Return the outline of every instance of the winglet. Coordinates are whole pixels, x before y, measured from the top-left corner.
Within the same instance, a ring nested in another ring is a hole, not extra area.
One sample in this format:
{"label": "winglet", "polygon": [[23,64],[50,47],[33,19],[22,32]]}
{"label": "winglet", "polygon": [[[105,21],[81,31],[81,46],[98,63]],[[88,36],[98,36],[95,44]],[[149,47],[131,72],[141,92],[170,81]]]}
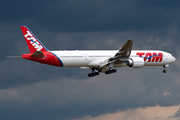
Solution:
{"label": "winglet", "polygon": [[31,53],[34,53],[36,51],[43,51],[41,52],[49,51],[47,49],[40,41],[30,30],[27,26],[20,26],[21,29],[24,37]]}

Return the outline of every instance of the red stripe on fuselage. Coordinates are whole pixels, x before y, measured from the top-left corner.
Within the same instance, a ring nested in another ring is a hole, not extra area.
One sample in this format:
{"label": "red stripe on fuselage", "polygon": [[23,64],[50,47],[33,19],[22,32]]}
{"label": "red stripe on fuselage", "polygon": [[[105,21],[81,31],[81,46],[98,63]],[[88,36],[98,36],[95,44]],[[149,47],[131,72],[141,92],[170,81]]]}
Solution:
{"label": "red stripe on fuselage", "polygon": [[44,56],[45,57],[41,58],[31,57],[32,53],[27,54],[23,54],[22,57],[22,58],[34,61],[39,62],[43,64],[53,65],[54,66],[63,67],[62,63],[60,61],[55,55],[50,52],[46,51],[48,52],[43,52]]}

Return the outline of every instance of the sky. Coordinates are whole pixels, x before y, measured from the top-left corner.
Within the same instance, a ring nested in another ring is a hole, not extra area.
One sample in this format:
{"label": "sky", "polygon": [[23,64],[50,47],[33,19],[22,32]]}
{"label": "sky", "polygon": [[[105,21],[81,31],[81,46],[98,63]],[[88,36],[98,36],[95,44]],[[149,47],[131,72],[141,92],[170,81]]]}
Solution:
{"label": "sky", "polygon": [[[121,119],[132,120],[180,120],[180,51],[180,1],[174,0],[153,0],[149,1],[141,0],[76,0],[37,0],[26,1],[18,0],[1,1],[0,8],[0,42],[0,102],[0,118],[8,120],[107,120],[117,120]],[[117,73],[108,75],[102,74],[88,79],[87,74],[91,71],[78,68],[63,68],[46,65],[22,59],[6,59],[5,56],[19,56],[29,52],[29,51],[21,31],[20,25],[27,25],[31,30],[49,50],[117,50],[121,48],[128,38],[134,40],[133,49],[158,50],[162,50],[170,53],[176,57],[176,62],[170,65],[166,74],[162,73],[164,67],[144,67],[140,69],[135,69],[127,67],[117,68]]]}

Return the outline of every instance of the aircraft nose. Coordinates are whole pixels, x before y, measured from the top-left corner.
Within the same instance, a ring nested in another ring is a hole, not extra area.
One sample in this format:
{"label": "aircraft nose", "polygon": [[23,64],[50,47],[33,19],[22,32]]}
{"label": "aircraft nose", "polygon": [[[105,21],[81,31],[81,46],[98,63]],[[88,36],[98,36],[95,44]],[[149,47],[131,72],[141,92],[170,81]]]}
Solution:
{"label": "aircraft nose", "polygon": [[172,61],[175,62],[176,60],[176,58],[174,57],[172,57]]}

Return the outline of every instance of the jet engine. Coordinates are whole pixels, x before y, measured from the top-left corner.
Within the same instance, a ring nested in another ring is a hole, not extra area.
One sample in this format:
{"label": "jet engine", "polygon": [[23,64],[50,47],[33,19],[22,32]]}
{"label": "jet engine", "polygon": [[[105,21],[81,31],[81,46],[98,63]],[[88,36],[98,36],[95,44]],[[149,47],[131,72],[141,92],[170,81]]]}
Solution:
{"label": "jet engine", "polygon": [[126,63],[129,67],[138,68],[140,68],[144,66],[144,58],[136,57],[134,58],[130,58]]}

